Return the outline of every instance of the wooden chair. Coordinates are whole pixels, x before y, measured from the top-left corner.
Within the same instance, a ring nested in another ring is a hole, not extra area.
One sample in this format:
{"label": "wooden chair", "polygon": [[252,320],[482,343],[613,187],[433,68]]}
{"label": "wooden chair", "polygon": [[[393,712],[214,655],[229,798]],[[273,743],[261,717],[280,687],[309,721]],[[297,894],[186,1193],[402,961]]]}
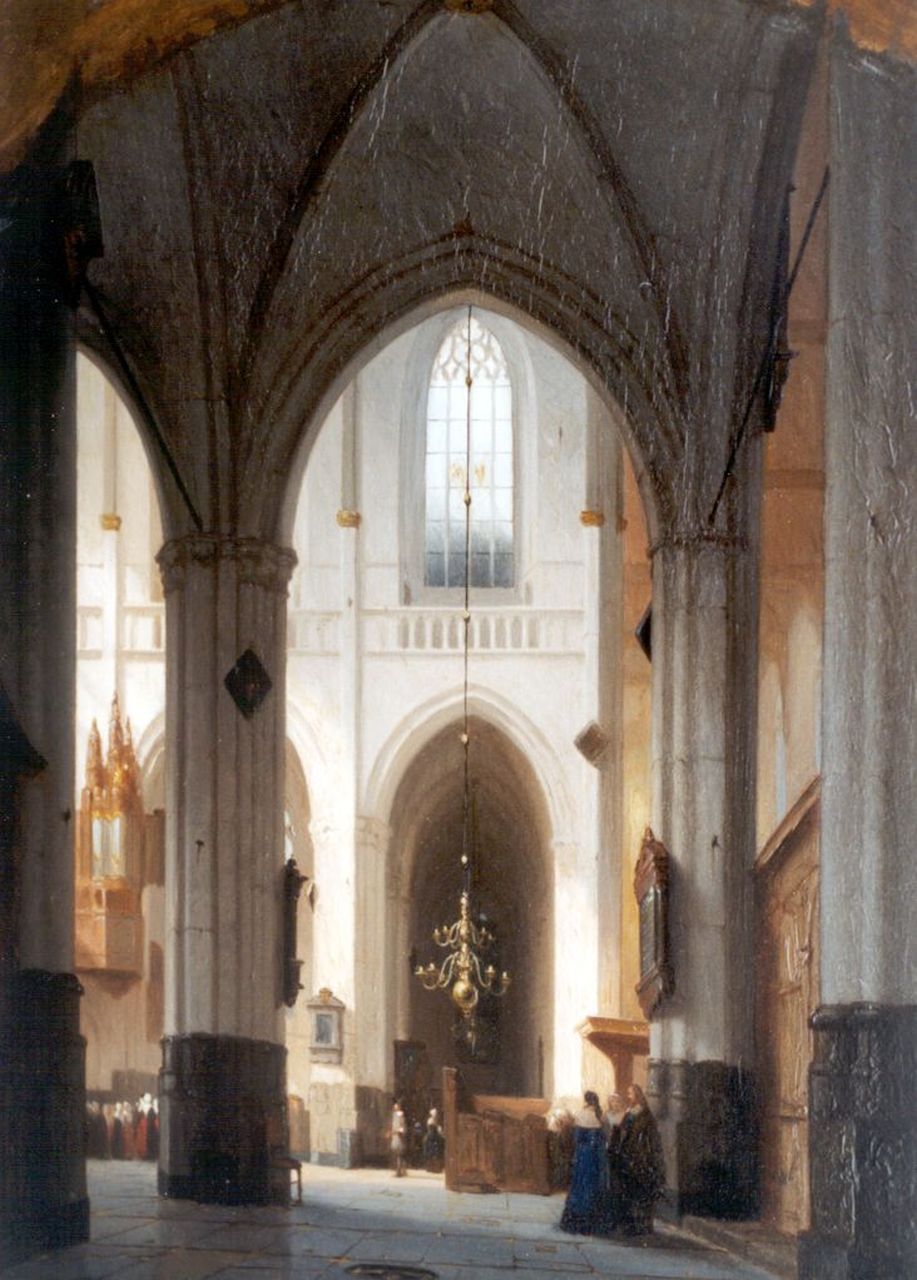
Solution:
{"label": "wooden chair", "polygon": [[271,1157],[271,1167],[277,1169],[285,1169],[295,1176],[297,1192],[296,1203],[302,1204],[302,1162],[296,1157],[281,1151],[273,1151]]}

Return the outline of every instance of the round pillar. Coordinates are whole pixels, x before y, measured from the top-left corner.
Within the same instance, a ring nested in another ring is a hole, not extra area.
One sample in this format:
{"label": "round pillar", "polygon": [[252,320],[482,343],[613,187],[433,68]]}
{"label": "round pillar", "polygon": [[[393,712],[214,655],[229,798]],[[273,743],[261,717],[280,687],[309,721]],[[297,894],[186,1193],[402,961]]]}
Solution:
{"label": "round pillar", "polygon": [[83,1143],[85,1045],[79,1034],[79,984],[73,973],[74,892],[73,887],[74,782],[76,461],[74,303],[80,274],[71,255],[79,222],[72,181],[70,120],[61,108],[47,123],[26,161],[0,183],[0,635],[0,994],[0,1263],[89,1238]]}
{"label": "round pillar", "polygon": [[914,920],[917,867],[913,846],[917,809],[914,762],[917,752],[917,687],[914,664],[917,599],[913,529],[917,460],[917,420],[913,390],[917,305],[914,286],[913,173],[917,150],[917,72],[908,62],[860,50],[838,29],[830,47],[829,319],[827,353],[825,560],[820,958],[822,1004],[813,1017],[814,1057],[809,1076],[809,1149],[811,1229],[800,1238],[799,1275],[806,1280],[917,1276],[917,954]]}
{"label": "round pillar", "polygon": [[671,854],[669,933],[675,992],[663,1002],[651,1026],[650,1093],[666,1147],[669,1201],[679,1212],[735,1217],[753,1214],[757,1203],[757,1160],[752,1062],[752,903],[748,873],[754,855],[755,577],[752,554],[742,541],[711,534],[673,538],[653,549],[653,710],[654,830]]}
{"label": "round pillar", "polygon": [[269,1169],[270,1148],[287,1148],[285,1053],[282,1014],[283,811],[284,795],[286,598],[294,552],[255,540],[203,534],[171,540],[159,554],[166,596],[167,628],[166,729],[166,1004],[160,1094],[162,1125],[159,1178],[161,1193],[209,1202],[265,1202],[287,1198],[287,1174]]}

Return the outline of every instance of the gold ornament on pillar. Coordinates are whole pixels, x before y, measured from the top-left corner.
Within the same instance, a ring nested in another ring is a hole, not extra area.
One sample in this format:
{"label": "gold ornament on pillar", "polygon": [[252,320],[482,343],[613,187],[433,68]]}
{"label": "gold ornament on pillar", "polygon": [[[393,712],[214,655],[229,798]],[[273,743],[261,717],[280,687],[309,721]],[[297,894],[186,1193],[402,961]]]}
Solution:
{"label": "gold ornament on pillar", "polygon": [[456,1023],[456,1035],[474,1049],[476,1038],[476,1011],[482,993],[504,996],[511,982],[508,971],[498,972],[493,964],[481,962],[480,954],[494,945],[494,935],[485,927],[474,922],[472,908],[472,857],[473,849],[469,752],[470,740],[468,704],[470,631],[471,495],[471,402],[473,381],[471,359],[472,307],[468,306],[466,361],[466,459],[464,471],[465,543],[463,628],[463,725],[460,737],[463,753],[463,807],[461,869],[462,887],[459,902],[459,918],[451,924],[432,929],[433,942],[448,953],[440,963],[417,964],[413,972],[427,990],[443,990],[449,993],[460,1020]]}

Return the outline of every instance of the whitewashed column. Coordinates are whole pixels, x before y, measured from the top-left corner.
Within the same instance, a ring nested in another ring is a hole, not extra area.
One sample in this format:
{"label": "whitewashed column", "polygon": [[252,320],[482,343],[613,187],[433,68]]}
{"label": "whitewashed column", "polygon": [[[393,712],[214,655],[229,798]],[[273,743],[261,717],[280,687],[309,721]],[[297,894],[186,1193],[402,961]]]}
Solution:
{"label": "whitewashed column", "polygon": [[[261,541],[201,534],[168,542],[159,555],[166,596],[166,1032],[161,1086],[163,1119],[159,1185],[166,1194],[216,1201],[237,1193],[257,1202],[280,1194],[268,1184],[267,1150],[285,1141],[285,1051],[283,1044],[281,951],[285,716],[286,598],[295,553]],[[265,673],[270,687],[255,676],[248,694],[255,705],[240,710],[225,681],[244,654]]]}
{"label": "whitewashed column", "polygon": [[669,1185],[674,1201],[683,1212],[741,1215],[754,1207],[757,1154],[754,1148],[754,1101],[752,1065],[752,906],[749,877],[754,851],[755,580],[752,552],[739,540],[691,534],[674,537],[653,549],[653,827],[671,854],[670,933],[675,990],[663,1003],[651,1026],[650,1091],[666,1144]]}
{"label": "whitewashed column", "polygon": [[391,955],[395,945],[395,936],[389,925],[386,877],[390,827],[374,817],[360,816],[356,824],[356,937],[355,990],[356,1082],[359,1088],[358,1126],[361,1158],[382,1154],[384,1146],[383,1132],[389,1117],[385,1090],[392,1051],[387,1013],[387,999],[393,965],[398,966],[398,958]]}
{"label": "whitewashed column", "polygon": [[554,913],[555,931],[554,954],[554,1057],[553,1090],[555,1096],[578,1096],[582,1090],[582,1042],[576,1028],[583,1019],[596,1011],[598,997],[597,966],[582,963],[582,958],[596,955],[599,942],[598,897],[598,872],[595,851],[572,841],[560,839],[552,843],[554,870]]}
{"label": "whitewashed column", "polygon": [[584,828],[594,848],[597,866],[597,902],[601,931],[596,956],[598,999],[592,1014],[619,1016],[621,1004],[620,946],[621,934],[621,805],[622,707],[621,616],[623,601],[623,556],[618,524],[621,506],[621,444],[599,399],[591,392],[588,398],[585,504],[580,514],[584,545],[585,587],[584,599],[585,703],[601,734],[588,761],[593,768],[587,776]]}
{"label": "whitewashed column", "polygon": [[815,1054],[809,1077],[811,1229],[800,1241],[799,1273],[803,1280],[826,1280],[835,1276],[917,1276],[917,858],[913,849],[917,824],[917,555],[914,548],[917,475],[917,282],[915,278],[914,173],[917,168],[917,75],[912,63],[859,49],[839,28],[830,47],[829,310],[825,447],[825,580],[820,949],[821,1005],[812,1019]]}

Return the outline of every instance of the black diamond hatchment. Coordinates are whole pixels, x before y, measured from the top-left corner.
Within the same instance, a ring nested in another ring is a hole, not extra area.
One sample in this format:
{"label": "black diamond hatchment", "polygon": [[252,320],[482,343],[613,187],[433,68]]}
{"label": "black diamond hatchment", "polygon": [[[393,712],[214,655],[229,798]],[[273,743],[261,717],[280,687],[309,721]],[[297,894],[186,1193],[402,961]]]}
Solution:
{"label": "black diamond hatchment", "polygon": [[226,677],[224,683],[240,712],[246,719],[250,719],[262,703],[272,687],[272,681],[257,655],[250,647],[238,659]]}

